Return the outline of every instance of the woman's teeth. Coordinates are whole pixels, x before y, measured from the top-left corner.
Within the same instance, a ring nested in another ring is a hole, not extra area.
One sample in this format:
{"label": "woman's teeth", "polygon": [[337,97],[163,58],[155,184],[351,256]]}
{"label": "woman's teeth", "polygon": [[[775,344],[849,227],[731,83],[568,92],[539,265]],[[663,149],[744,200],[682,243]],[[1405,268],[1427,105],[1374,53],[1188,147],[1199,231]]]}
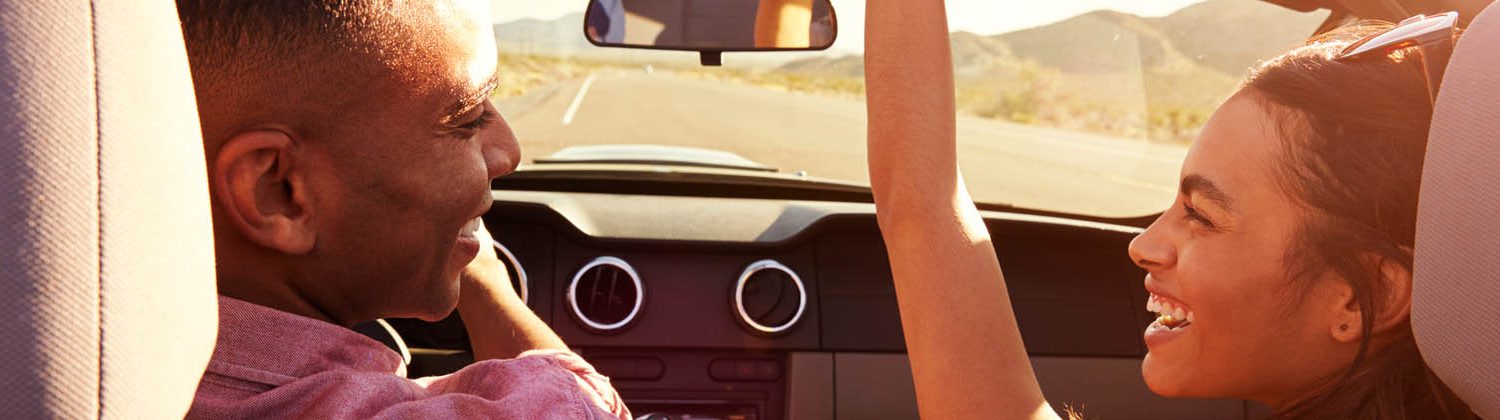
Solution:
{"label": "woman's teeth", "polygon": [[1193,312],[1185,306],[1154,294],[1152,294],[1148,300],[1146,307],[1148,311],[1157,313],[1158,317],[1157,321],[1167,328],[1177,328],[1184,327],[1192,323],[1194,316]]}

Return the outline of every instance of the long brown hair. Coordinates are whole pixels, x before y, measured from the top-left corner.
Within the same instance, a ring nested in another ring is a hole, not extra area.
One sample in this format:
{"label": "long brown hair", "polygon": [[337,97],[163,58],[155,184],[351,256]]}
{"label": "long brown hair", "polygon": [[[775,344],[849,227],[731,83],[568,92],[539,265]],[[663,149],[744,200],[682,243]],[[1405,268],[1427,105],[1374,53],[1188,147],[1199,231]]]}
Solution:
{"label": "long brown hair", "polygon": [[1306,211],[1288,255],[1292,291],[1305,291],[1318,279],[1334,278],[1348,283],[1363,314],[1361,347],[1346,374],[1276,415],[1280,418],[1314,419],[1331,418],[1387,419],[1424,418],[1478,418],[1427,367],[1418,351],[1408,320],[1381,335],[1381,346],[1372,346],[1373,323],[1394,286],[1388,283],[1381,267],[1394,265],[1411,273],[1420,179],[1432,109],[1421,62],[1411,55],[1420,52],[1410,49],[1380,60],[1335,61],[1336,54],[1352,41],[1387,28],[1389,24],[1363,23],[1321,37],[1256,68],[1244,86],[1278,122],[1282,156],[1278,161],[1279,184]]}

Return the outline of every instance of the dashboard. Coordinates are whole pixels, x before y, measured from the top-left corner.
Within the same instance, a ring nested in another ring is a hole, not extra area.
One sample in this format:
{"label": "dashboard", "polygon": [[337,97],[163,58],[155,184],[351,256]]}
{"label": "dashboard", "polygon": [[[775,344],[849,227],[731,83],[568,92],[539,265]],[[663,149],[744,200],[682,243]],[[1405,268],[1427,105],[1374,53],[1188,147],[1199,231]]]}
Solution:
{"label": "dashboard", "polygon": [[[542,191],[494,191],[495,204],[485,218],[528,305],[576,351],[609,377],[636,416],[665,419],[915,419],[917,409],[889,267],[871,203]],[[1151,320],[1142,283],[1144,274],[1126,257],[1126,246],[1139,228],[1056,217],[989,211],[983,213],[1000,257],[1021,331],[1043,389],[1051,402],[1103,418],[1259,418],[1256,407],[1239,400],[1168,400],[1151,394],[1140,377],[1139,364],[1146,351],[1140,333]],[[389,319],[412,352],[409,373],[414,377],[449,373],[472,362],[461,318],[455,315],[439,323]],[[931,278],[930,287],[946,287],[945,278]]]}

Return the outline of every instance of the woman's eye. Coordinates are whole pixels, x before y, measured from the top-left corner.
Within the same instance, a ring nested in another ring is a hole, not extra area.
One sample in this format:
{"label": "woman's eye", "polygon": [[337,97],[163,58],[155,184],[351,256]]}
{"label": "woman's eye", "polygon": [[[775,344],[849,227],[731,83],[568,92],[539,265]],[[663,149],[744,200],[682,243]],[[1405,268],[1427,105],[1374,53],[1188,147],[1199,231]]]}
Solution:
{"label": "woman's eye", "polygon": [[1214,224],[1200,213],[1194,208],[1185,204],[1184,205],[1185,213],[1184,218],[1189,221],[1198,223],[1210,229],[1214,227]]}

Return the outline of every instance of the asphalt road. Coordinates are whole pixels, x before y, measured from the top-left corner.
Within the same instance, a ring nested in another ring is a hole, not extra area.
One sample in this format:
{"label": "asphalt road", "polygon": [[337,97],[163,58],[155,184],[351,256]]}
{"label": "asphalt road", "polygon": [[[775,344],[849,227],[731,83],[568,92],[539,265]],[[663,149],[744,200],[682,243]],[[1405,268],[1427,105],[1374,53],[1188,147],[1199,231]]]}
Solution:
{"label": "asphalt road", "polygon": [[[865,109],[862,100],[787,92],[741,84],[685,78],[661,72],[602,73],[533,90],[524,96],[499,102],[499,107],[519,137],[526,163],[572,145],[603,144],[654,144],[726,150],[786,172],[807,171],[810,176],[868,183],[865,155]],[[972,196],[979,201],[1077,213],[1120,217],[1147,215],[1170,205],[1184,148],[975,118],[961,117],[958,124],[960,163]]]}

